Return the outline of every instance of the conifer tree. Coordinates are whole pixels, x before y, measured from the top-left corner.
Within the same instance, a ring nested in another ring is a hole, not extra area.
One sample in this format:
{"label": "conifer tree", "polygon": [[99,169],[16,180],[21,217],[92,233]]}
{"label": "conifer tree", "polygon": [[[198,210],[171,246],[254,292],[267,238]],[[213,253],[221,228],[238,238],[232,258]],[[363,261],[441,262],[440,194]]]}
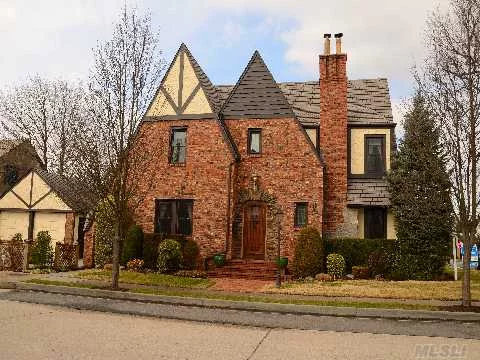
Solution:
{"label": "conifer tree", "polygon": [[393,213],[395,214],[398,245],[393,276],[402,279],[433,279],[440,275],[443,267],[448,259],[452,241],[453,211],[450,195],[450,183],[440,139],[439,131],[436,126],[434,118],[420,92],[416,93],[411,106],[405,117],[404,124],[405,134],[398,151],[395,155],[392,164],[392,170],[388,176],[390,188]]}

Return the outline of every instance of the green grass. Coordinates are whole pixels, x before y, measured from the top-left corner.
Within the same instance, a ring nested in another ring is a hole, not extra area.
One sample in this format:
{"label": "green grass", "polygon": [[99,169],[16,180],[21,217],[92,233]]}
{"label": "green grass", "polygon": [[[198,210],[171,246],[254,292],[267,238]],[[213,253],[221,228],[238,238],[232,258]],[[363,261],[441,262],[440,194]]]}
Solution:
{"label": "green grass", "polygon": [[[126,271],[120,271],[119,283],[154,286],[185,288],[206,288],[213,285],[213,281],[207,279],[183,277],[178,276],[154,273],[142,273]],[[108,281],[111,281],[111,271],[107,270],[89,270],[85,271],[79,272],[74,276],[82,279]]]}
{"label": "green grass", "polygon": [[[303,300],[305,299],[280,298],[267,295],[240,295],[225,294],[203,290],[195,290],[175,288],[156,289],[152,288],[135,288],[126,290],[127,292],[151,295],[173,296],[204,299],[254,302],[283,304],[302,305],[327,306],[344,307],[367,308],[394,309],[417,310],[440,310],[440,307],[420,304],[410,304],[391,302],[375,302],[353,301]],[[38,284],[85,288],[98,289],[106,289],[106,287],[69,281],[48,280],[40,279],[32,279],[24,282]]]}

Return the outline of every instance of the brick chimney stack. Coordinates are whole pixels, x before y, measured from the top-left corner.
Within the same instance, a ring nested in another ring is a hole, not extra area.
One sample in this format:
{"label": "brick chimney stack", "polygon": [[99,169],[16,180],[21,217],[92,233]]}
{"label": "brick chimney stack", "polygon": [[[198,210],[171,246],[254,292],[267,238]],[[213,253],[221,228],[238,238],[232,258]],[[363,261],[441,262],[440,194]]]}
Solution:
{"label": "brick chimney stack", "polygon": [[334,35],[336,40],[336,54],[330,54],[330,34],[324,34],[325,41],[324,54],[319,56],[320,78],[320,144],[326,165],[324,179],[325,186],[324,205],[324,216],[323,233],[326,237],[335,235],[344,221],[344,213],[347,201],[347,80],[346,69],[347,55],[342,53],[342,32]]}

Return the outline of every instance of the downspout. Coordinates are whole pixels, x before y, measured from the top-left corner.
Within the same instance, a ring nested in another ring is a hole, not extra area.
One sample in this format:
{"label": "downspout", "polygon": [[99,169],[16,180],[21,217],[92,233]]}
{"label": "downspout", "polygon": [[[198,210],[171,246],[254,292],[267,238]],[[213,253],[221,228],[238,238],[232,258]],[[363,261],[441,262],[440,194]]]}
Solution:
{"label": "downspout", "polygon": [[228,252],[228,248],[230,241],[230,231],[231,215],[230,217],[231,211],[231,201],[232,195],[231,197],[232,187],[232,169],[233,165],[238,161],[235,160],[231,162],[230,161],[228,168],[228,176],[227,197],[227,218],[226,235],[225,250],[225,254],[226,256]]}

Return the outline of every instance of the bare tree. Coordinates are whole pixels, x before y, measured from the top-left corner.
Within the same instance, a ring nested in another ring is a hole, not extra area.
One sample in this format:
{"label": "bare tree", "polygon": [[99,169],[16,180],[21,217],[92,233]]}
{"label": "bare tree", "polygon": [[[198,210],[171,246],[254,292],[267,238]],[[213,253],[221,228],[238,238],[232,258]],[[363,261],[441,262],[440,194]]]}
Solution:
{"label": "bare tree", "polygon": [[462,306],[471,306],[470,279],[470,251],[479,221],[477,209],[480,197],[479,190],[480,122],[480,3],[476,0],[451,0],[449,12],[444,13],[437,9],[429,18],[427,24],[427,38],[428,52],[423,75],[418,77],[420,87],[426,94],[436,115],[448,158],[448,164],[451,174],[452,192],[458,235],[463,240],[465,251],[463,266],[464,270],[462,289]]}
{"label": "bare tree", "polygon": [[0,124],[4,133],[8,136],[20,139],[28,139],[37,150],[44,164],[49,170],[53,170],[64,176],[68,171],[68,165],[71,160],[71,137],[73,133],[73,128],[78,127],[81,119],[83,91],[80,85],[61,80],[50,81],[37,75],[29,79],[24,83],[16,87],[8,89],[0,95],[0,113],[1,117]]}
{"label": "bare tree", "polygon": [[163,70],[164,62],[158,49],[158,38],[151,28],[151,20],[149,16],[140,17],[135,9],[131,10],[124,7],[116,24],[111,39],[101,44],[94,50],[95,64],[91,74],[87,99],[88,116],[81,135],[76,137],[76,159],[75,163],[77,176],[96,198],[108,201],[115,215],[115,236],[113,240],[113,253],[112,288],[118,288],[120,242],[122,238],[129,207],[134,199],[140,198],[140,193],[146,189],[138,189],[136,177],[143,176],[142,169],[147,169],[149,161],[153,161],[153,154],[146,155],[141,149],[148,144],[141,144],[144,138],[136,135],[145,111],[156,89],[160,75]]}

